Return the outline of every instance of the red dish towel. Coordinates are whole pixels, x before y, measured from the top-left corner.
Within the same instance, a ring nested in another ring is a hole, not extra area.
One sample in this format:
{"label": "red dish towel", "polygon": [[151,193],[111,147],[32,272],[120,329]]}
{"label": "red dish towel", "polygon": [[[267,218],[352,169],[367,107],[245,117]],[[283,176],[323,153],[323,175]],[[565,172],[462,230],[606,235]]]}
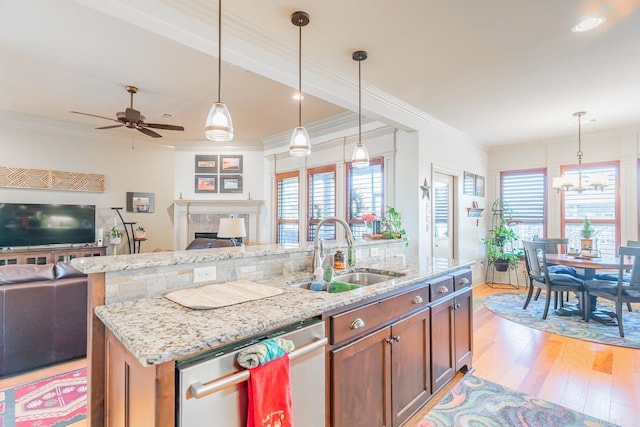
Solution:
{"label": "red dish towel", "polygon": [[247,427],[293,427],[292,412],[292,403],[290,385],[290,363],[288,353],[263,365],[250,369],[250,376],[248,382],[248,404]]}

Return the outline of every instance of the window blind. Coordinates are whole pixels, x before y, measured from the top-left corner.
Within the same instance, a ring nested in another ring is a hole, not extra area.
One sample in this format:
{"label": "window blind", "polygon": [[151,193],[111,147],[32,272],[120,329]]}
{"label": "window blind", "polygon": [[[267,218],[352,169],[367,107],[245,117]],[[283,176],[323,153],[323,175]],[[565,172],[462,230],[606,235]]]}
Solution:
{"label": "window blind", "polygon": [[361,218],[363,214],[375,213],[377,218],[381,218],[384,213],[383,182],[383,158],[371,159],[368,167],[360,168],[353,168],[350,162],[347,165],[347,220],[355,237],[361,237],[363,233],[369,232]]}
{"label": "window blind", "polygon": [[[308,186],[308,206],[307,237],[308,241],[313,241],[315,238],[316,227],[320,219],[336,215],[336,169],[334,165],[328,167],[309,169],[307,174]],[[320,231],[320,238],[333,240],[336,238],[335,231],[335,224],[331,223],[327,223]]]}
{"label": "window blind", "polygon": [[277,217],[276,220],[276,239],[277,243],[297,243],[299,240],[299,172],[277,174],[276,179],[277,183],[276,206]]}

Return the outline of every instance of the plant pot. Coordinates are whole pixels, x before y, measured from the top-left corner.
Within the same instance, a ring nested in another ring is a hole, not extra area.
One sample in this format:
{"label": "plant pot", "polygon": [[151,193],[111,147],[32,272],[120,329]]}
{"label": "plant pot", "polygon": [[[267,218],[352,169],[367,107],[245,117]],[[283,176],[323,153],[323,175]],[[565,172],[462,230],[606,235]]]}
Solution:
{"label": "plant pot", "polygon": [[506,272],[509,268],[510,264],[509,260],[503,259],[498,259],[493,262],[496,271],[502,272]]}
{"label": "plant pot", "polygon": [[146,237],[146,233],[142,231],[135,231],[135,238],[138,239],[145,239]]}
{"label": "plant pot", "polygon": [[110,244],[112,244],[116,245],[121,243],[121,237],[110,237],[109,240]]}
{"label": "plant pot", "polygon": [[593,239],[581,239],[581,250],[584,251],[592,251],[593,249]]}

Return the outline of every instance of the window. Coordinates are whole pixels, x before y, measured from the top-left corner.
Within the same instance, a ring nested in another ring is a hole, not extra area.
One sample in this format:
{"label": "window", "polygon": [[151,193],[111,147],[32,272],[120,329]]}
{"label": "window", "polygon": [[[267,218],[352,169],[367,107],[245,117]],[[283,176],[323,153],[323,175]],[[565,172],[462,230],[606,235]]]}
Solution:
{"label": "window", "polygon": [[353,168],[350,162],[346,164],[347,209],[347,219],[354,237],[358,238],[368,231],[362,219],[362,214],[376,213],[377,218],[381,218],[384,213],[383,182],[383,158],[371,159],[368,167],[358,168]]}
{"label": "window", "polygon": [[299,220],[299,172],[295,172],[282,173],[276,175],[277,188],[276,213],[277,211],[276,226],[276,243],[299,243]]}
{"label": "window", "polygon": [[505,171],[501,173],[501,202],[510,210],[504,214],[517,222],[511,226],[519,238],[519,247],[522,240],[531,240],[536,236],[542,238],[546,237],[546,226],[545,222],[546,212],[546,169],[533,169],[530,170]]}
{"label": "window", "polygon": [[[619,211],[619,201],[617,196],[619,168],[619,163],[601,163],[582,166],[583,183],[588,183],[589,174],[597,173],[607,175],[609,185],[602,190],[588,188],[581,192],[570,190],[562,192],[562,213],[561,226],[564,233],[563,237],[568,238],[571,246],[579,248],[580,244],[582,224],[585,217],[589,218],[594,229],[594,241],[595,249],[599,250],[602,256],[615,256],[620,242]],[[578,176],[578,166],[566,166],[561,168],[561,173],[570,176]]]}
{"label": "window", "polygon": [[[316,227],[320,220],[324,218],[336,215],[336,165],[311,169],[307,170],[308,194],[308,203],[307,240],[312,242],[315,238]],[[336,239],[334,223],[327,223],[320,231],[320,238],[332,240]]]}

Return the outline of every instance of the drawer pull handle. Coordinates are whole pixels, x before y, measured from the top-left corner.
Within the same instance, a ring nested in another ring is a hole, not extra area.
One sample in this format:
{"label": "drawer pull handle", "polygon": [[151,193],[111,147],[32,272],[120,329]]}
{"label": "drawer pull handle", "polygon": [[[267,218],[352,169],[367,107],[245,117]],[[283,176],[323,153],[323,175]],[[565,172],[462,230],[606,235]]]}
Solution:
{"label": "drawer pull handle", "polygon": [[459,283],[462,285],[466,285],[469,284],[469,280],[465,277],[466,278],[462,278]]}
{"label": "drawer pull handle", "polygon": [[442,286],[438,289],[438,293],[442,294],[447,293],[449,292],[448,288],[446,286]]}
{"label": "drawer pull handle", "polygon": [[423,303],[423,299],[419,296],[415,296],[412,300],[412,304],[419,304]]}
{"label": "drawer pull handle", "polygon": [[351,329],[357,329],[362,328],[365,326],[365,322],[362,319],[358,318],[351,323],[350,328]]}
{"label": "drawer pull handle", "polygon": [[401,341],[400,340],[400,336],[393,336],[392,339],[397,342]]}

